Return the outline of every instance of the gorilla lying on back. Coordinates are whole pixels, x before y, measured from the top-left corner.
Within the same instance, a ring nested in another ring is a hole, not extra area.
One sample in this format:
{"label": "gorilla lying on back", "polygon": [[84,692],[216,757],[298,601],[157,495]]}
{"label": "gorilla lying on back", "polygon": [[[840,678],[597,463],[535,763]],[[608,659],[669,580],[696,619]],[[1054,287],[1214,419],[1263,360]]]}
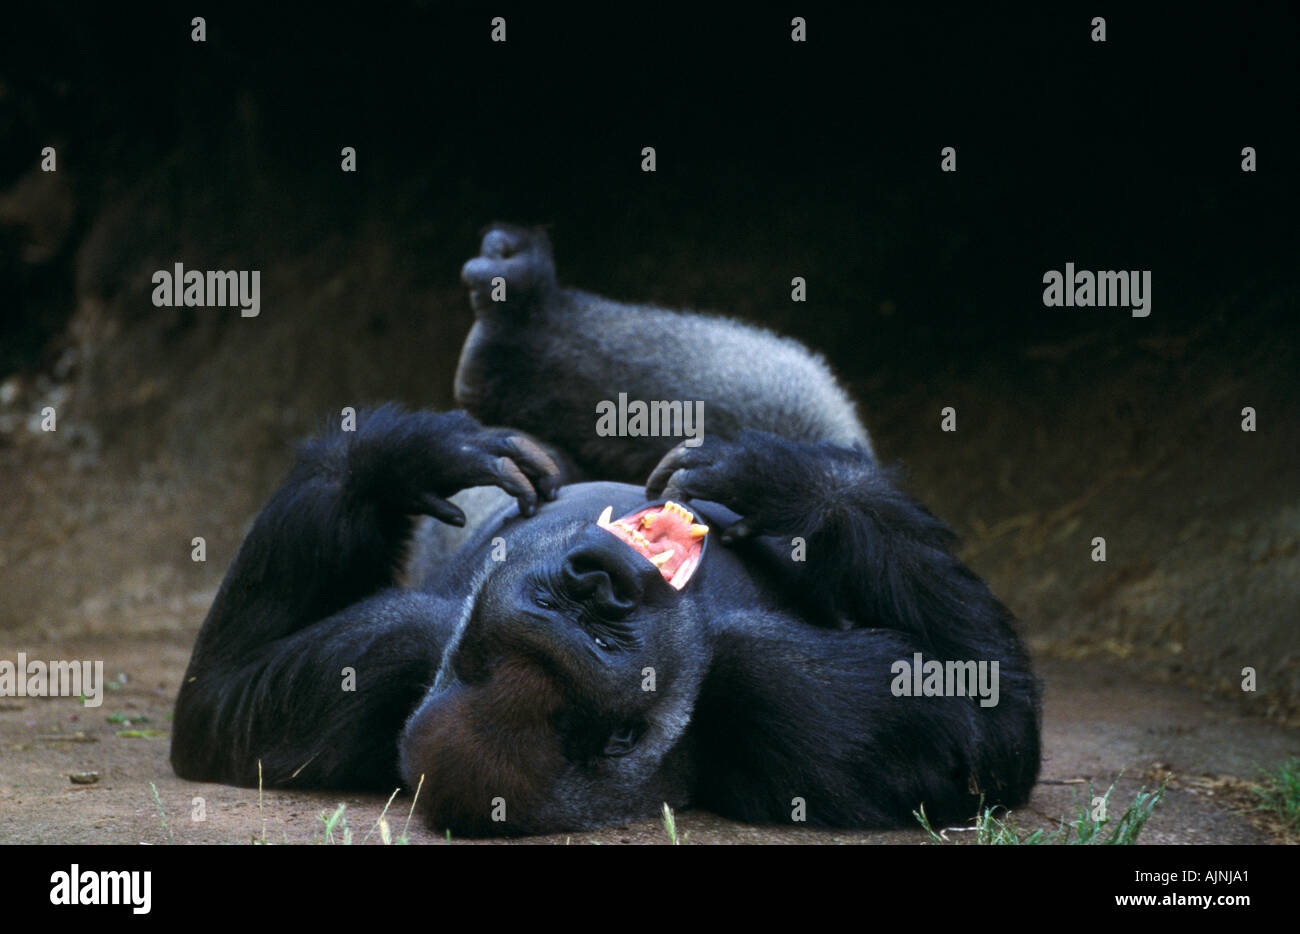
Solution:
{"label": "gorilla lying on back", "polygon": [[[1007,609],[953,555],[953,535],[877,466],[851,405],[822,362],[792,342],[721,319],[624,306],[557,286],[549,247],[542,233],[498,224],[463,271],[478,318],[457,370],[457,398],[485,419],[516,427],[485,427],[468,414],[379,408],[359,414],[356,432],[332,432],[305,444],[286,482],[265,506],[243,544],[202,627],[177,703],[171,762],[181,777],[253,785],[261,775],[267,786],[389,789],[405,781],[431,826],[463,834],[531,833],[596,827],[691,803],[740,820],[845,827],[906,826],[919,806],[943,823],[969,818],[980,802],[1013,806],[1026,800],[1039,768],[1038,688]],[[599,437],[594,405],[622,393],[641,400],[704,399],[709,427],[702,446],[668,448],[672,439]],[[917,654],[930,664],[996,663],[996,700],[911,690]],[[466,530],[401,571],[419,515]],[[570,483],[555,460],[619,482]]]}

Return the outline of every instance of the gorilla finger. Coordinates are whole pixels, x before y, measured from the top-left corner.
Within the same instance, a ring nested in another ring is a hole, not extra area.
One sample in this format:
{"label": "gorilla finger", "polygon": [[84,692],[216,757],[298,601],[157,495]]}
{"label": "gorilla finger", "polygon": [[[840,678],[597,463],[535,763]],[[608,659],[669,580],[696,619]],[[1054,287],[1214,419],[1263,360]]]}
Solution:
{"label": "gorilla finger", "polygon": [[522,436],[514,435],[506,438],[509,454],[515,463],[533,482],[546,499],[554,500],[562,481],[560,469],[546,452],[532,441]]}
{"label": "gorilla finger", "polygon": [[675,473],[702,463],[703,459],[696,449],[688,448],[683,444],[679,444],[666,454],[652,471],[646,483],[646,494],[649,499],[657,499],[663,497],[667,485]]}
{"label": "gorilla finger", "polygon": [[691,499],[710,500],[728,505],[735,511],[743,515],[748,510],[740,508],[735,495],[735,484],[724,464],[707,464],[696,468],[677,470],[665,487],[661,498],[670,499],[677,497]]}
{"label": "gorilla finger", "polygon": [[515,498],[518,503],[520,514],[529,517],[535,513],[537,504],[537,493],[532,484],[512,459],[506,456],[496,458],[493,483]]}
{"label": "gorilla finger", "polygon": [[699,497],[696,487],[696,480],[700,471],[679,470],[674,473],[669,481],[656,493],[651,493],[647,487],[647,498],[652,499],[658,499],[676,501],[685,501]]}
{"label": "gorilla finger", "polygon": [[445,523],[462,528],[466,522],[466,517],[463,511],[453,503],[432,494],[422,494],[416,497],[413,510],[414,514],[429,515]]}

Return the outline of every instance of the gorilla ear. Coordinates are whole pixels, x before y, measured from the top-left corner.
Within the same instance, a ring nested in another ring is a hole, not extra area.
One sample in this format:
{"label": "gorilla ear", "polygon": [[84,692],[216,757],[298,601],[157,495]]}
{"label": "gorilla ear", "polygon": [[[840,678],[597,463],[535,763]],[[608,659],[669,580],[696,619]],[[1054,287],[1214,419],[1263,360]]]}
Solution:
{"label": "gorilla ear", "polygon": [[639,724],[626,723],[615,729],[609,736],[602,751],[602,755],[608,757],[620,757],[632,752],[644,732],[644,726]]}

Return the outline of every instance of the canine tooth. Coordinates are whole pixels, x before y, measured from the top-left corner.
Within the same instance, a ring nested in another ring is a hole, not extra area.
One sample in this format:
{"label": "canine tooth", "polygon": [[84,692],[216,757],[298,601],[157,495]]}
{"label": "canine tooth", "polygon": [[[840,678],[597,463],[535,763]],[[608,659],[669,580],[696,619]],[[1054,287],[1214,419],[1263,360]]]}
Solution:
{"label": "canine tooth", "polygon": [[597,521],[597,524],[601,526],[606,526],[611,523],[612,513],[612,505],[605,507]]}
{"label": "canine tooth", "polygon": [[709,530],[708,526],[700,524],[691,524],[689,531],[690,537],[694,539],[698,539],[702,538],[707,534]]}
{"label": "canine tooth", "polygon": [[651,562],[660,567],[669,561],[672,557],[672,550],[668,550],[650,557]]}

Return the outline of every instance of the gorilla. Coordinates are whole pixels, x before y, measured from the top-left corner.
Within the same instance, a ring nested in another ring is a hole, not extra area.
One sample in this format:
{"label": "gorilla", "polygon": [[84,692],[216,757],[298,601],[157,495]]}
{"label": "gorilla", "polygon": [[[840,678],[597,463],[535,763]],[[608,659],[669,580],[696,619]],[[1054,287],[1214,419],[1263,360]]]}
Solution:
{"label": "gorilla", "polygon": [[[455,396],[468,412],[409,411],[391,404],[359,412],[355,431],[331,430],[304,444],[288,477],[258,516],[222,584],[196,642],[175,708],[172,764],[180,777],[250,786],[389,790],[404,782],[429,826],[465,835],[525,834],[595,828],[690,804],[742,821],[872,829],[910,824],[917,807],[942,823],[970,818],[980,804],[1015,806],[1027,799],[1039,770],[1039,688],[1010,613],[954,554],[954,536],[878,463],[852,405],[824,362],[794,342],[727,319],[619,303],[557,285],[550,244],[542,231],[495,224],[462,272],[476,316],[456,373]],[[709,424],[701,445],[665,437],[603,437],[594,430],[596,406],[622,392],[637,400],[702,400]],[[911,665],[988,666],[997,682],[994,704],[968,690],[912,691]]]}

